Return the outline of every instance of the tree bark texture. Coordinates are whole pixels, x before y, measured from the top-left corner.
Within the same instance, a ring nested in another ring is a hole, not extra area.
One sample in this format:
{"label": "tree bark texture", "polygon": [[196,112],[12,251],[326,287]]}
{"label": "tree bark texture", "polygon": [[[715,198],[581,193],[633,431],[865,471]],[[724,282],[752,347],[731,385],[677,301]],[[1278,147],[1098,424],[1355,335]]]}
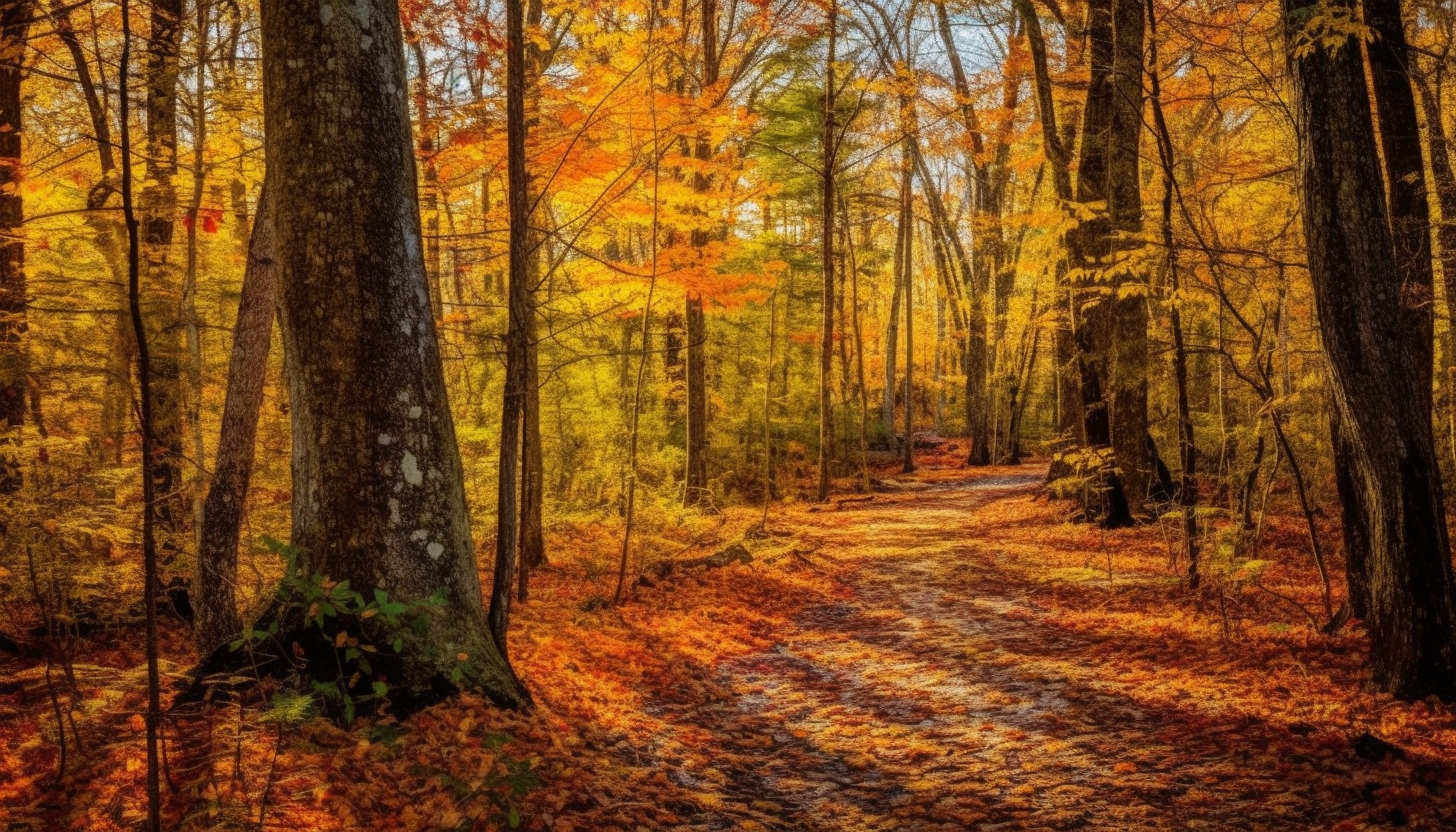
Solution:
{"label": "tree bark texture", "polygon": [[228,379],[212,480],[204,501],[197,558],[194,639],[203,655],[237,637],[241,629],[235,593],[239,539],[254,461],[257,427],[264,394],[273,323],[277,308],[276,241],[269,191],[265,186],[252,229],[229,362]]}
{"label": "tree bark texture", "polygon": [[23,198],[19,189],[23,174],[21,152],[22,60],[33,7],[25,0],[11,0],[0,7],[0,495],[14,494],[23,485],[23,467],[20,457],[20,434],[25,418],[29,355],[27,341],[27,286],[24,257],[23,226]]}
{"label": "tree bark texture", "polygon": [[[1091,73],[1083,116],[1075,195],[1084,216],[1068,237],[1069,257],[1081,274],[1074,288],[1074,303],[1080,316],[1075,325],[1084,442],[1090,449],[1105,450],[1113,448],[1112,424],[1109,402],[1115,302],[1105,286],[1100,285],[1099,274],[1111,264],[1111,210],[1097,210],[1096,205],[1110,202],[1108,179],[1112,150],[1114,96],[1118,89],[1113,76],[1114,55],[1113,0],[1090,0],[1087,33]],[[1106,505],[1103,522],[1111,527],[1133,523],[1129,497],[1118,474],[1114,450],[1114,468],[1103,477]]]}
{"label": "tree bark texture", "polygon": [[183,276],[173,248],[178,203],[174,180],[177,170],[177,100],[182,0],[156,0],[150,4],[150,22],[145,79],[147,136],[145,178],[140,194],[141,252],[143,315],[151,361],[152,431],[154,454],[151,471],[154,482],[158,551],[163,565],[170,565],[188,546],[186,531],[190,514],[182,473],[184,431],[183,366],[186,359],[183,314]]}
{"label": "tree bark texture", "polygon": [[529,698],[489,634],[474,557],[460,462],[426,283],[398,6],[391,0],[303,5],[277,0],[261,3],[267,160],[274,202],[280,287],[293,419],[293,536],[311,570],[351,584],[366,596],[377,587],[397,599],[423,600],[439,592],[445,605],[430,621],[420,647],[405,657],[406,685],[423,692],[464,661],[468,682],[502,705],[523,705]]}
{"label": "tree bark texture", "polygon": [[[1296,124],[1300,135],[1299,172],[1311,277],[1324,349],[1331,373],[1334,402],[1352,450],[1349,471],[1369,536],[1367,627],[1371,635],[1370,671],[1373,687],[1403,697],[1452,693],[1456,678],[1453,656],[1453,585],[1442,490],[1429,414],[1421,409],[1423,372],[1410,357],[1402,333],[1402,275],[1388,219],[1380,170],[1370,163],[1378,157],[1362,57],[1355,41],[1299,49],[1301,31],[1312,19],[1313,0],[1283,0],[1286,44],[1293,81]],[[1338,0],[1336,10],[1350,11],[1347,0]]]}
{"label": "tree bark texture", "polygon": [[1156,465],[1148,430],[1148,329],[1147,278],[1130,267],[1125,259],[1141,245],[1142,215],[1139,143],[1143,122],[1144,34],[1145,22],[1143,0],[1112,0],[1113,30],[1113,55],[1110,80],[1111,119],[1107,153],[1108,208],[1112,234],[1113,266],[1111,307],[1112,329],[1108,399],[1112,444],[1118,472],[1131,512],[1140,514],[1149,496]]}
{"label": "tree bark texture", "polygon": [[1389,208],[1389,219],[1401,281],[1401,327],[1411,365],[1425,374],[1419,390],[1423,395],[1419,406],[1429,415],[1433,405],[1434,339],[1434,275],[1432,261],[1431,218],[1417,110],[1409,69],[1412,57],[1407,46],[1400,0],[1364,0],[1365,19],[1377,36],[1367,44]]}

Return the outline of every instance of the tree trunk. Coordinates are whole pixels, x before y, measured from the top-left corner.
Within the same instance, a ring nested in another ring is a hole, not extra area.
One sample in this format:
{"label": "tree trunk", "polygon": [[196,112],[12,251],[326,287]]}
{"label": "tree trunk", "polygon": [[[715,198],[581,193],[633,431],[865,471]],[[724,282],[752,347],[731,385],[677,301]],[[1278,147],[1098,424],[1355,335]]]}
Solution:
{"label": "tree trunk", "polygon": [[[23,484],[23,465],[20,458],[20,432],[24,424],[29,356],[27,341],[27,283],[24,269],[23,200],[20,190],[22,170],[21,146],[22,108],[21,90],[23,70],[17,58],[0,63],[0,495],[15,494]],[[0,8],[0,37],[7,46],[6,55],[21,56],[32,15],[32,5],[24,0],[12,0]]]}
{"label": "tree trunk", "polygon": [[518,506],[524,413],[529,372],[529,322],[533,312],[530,296],[530,233],[531,195],[527,159],[527,129],[525,98],[527,69],[524,42],[524,0],[507,0],[507,197],[509,220],[508,328],[504,338],[506,354],[506,373],[503,391],[502,422],[498,471],[496,548],[489,616],[490,631],[501,656],[507,656],[507,639],[513,582],[520,542]]}
{"label": "tree trunk", "polygon": [[188,502],[182,475],[184,427],[182,370],[185,359],[182,274],[174,258],[173,243],[178,203],[173,178],[177,171],[177,117],[181,0],[157,0],[150,4],[151,29],[147,47],[146,90],[147,151],[144,183],[139,197],[144,320],[151,358],[153,466],[159,557],[166,566],[187,548]]}
{"label": "tree trunk", "polygon": [[[522,601],[528,600],[530,572],[546,563],[543,523],[543,454],[540,424],[539,323],[540,309],[537,301],[543,279],[543,236],[537,225],[538,218],[544,215],[544,183],[531,173],[528,165],[529,198],[527,279],[530,314],[525,317],[526,364],[525,393],[522,416],[521,504],[518,553],[519,563],[518,598]],[[539,45],[532,39],[525,42],[526,76],[524,80],[525,140],[529,143],[536,131],[539,119],[540,81],[545,68]],[[535,29],[541,25],[542,9],[540,0],[526,0],[524,24]]]}
{"label": "tree trunk", "polygon": [[1111,72],[1111,120],[1107,154],[1108,200],[1115,274],[1112,280],[1114,297],[1103,303],[1111,303],[1112,329],[1108,399],[1114,456],[1129,508],[1135,514],[1142,513],[1156,469],[1148,427],[1147,387],[1148,343],[1147,277],[1126,261],[1141,244],[1137,240],[1142,230],[1142,212],[1139,144],[1142,128],[1145,22],[1143,0],[1113,0],[1113,56]]}
{"label": "tree trunk", "polygon": [[[1111,266],[1111,212],[1098,211],[1083,221],[1068,235],[1069,256],[1083,275],[1074,289],[1082,314],[1075,327],[1084,441],[1089,448],[1104,452],[1113,447],[1112,422],[1109,405],[1115,317],[1113,299],[1106,296],[1093,273]],[[1109,165],[1114,155],[1112,147],[1114,96],[1117,88],[1113,72],[1115,59],[1113,13],[1114,0],[1090,0],[1088,7],[1088,35],[1091,72],[1083,117],[1075,200],[1085,206],[1111,201],[1108,183]],[[1111,467],[1104,466],[1101,485],[1106,499],[1102,522],[1109,527],[1130,525],[1133,521],[1128,494],[1118,473],[1115,449]],[[1126,168],[1126,161],[1118,154],[1119,167]]]}
{"label": "tree trunk", "polygon": [[829,0],[826,23],[828,32],[825,71],[823,154],[821,175],[822,225],[821,256],[823,273],[821,338],[819,362],[819,434],[817,499],[821,502],[827,500],[830,489],[834,439],[831,389],[834,330],[834,245],[835,187],[838,141],[836,123],[836,105],[835,72],[838,14],[838,0]]}
{"label": "tree trunk", "polygon": [[[1030,0],[1016,0],[1015,5],[1026,34],[1033,67],[1032,77],[1044,151],[1051,169],[1055,196],[1065,207],[1074,199],[1070,174],[1070,154],[1059,131],[1044,38],[1036,12]],[[1054,336],[1053,353],[1056,366],[1058,432],[1063,439],[1082,440],[1082,415],[1080,403],[1080,389],[1075,367],[1077,356],[1071,307],[1070,289],[1066,277],[1066,263],[1064,259],[1056,265],[1056,284],[1063,301],[1057,305],[1068,307],[1066,319],[1058,327]]]}
{"label": "tree trunk", "polygon": [[[712,505],[712,495],[708,487],[708,421],[706,355],[707,329],[702,296],[691,292],[686,301],[685,313],[687,328],[687,389],[685,505],[692,507],[707,507]],[[718,83],[719,69],[716,0],[702,0],[700,23],[701,51],[701,94],[705,94]],[[706,197],[712,187],[711,179],[704,170],[715,154],[707,131],[700,131],[695,142],[695,158],[704,165],[693,175],[693,190]],[[692,231],[692,244],[701,252],[709,245],[715,235],[702,228]]]}
{"label": "tree trunk", "polygon": [[1426,75],[1413,74],[1426,122],[1432,183],[1441,220],[1436,227],[1436,241],[1442,269],[1442,275],[1448,324],[1443,377],[1442,382],[1446,387],[1453,437],[1456,437],[1456,371],[1456,329],[1456,320],[1456,174],[1452,165],[1449,135],[1445,124],[1439,83],[1433,90]]}
{"label": "tree trunk", "polygon": [[[185,394],[185,423],[191,439],[191,457],[198,472],[186,496],[186,501],[193,508],[192,527],[200,534],[202,500],[198,499],[205,484],[206,455],[202,424],[203,372],[202,327],[197,304],[197,284],[199,265],[198,239],[201,209],[206,180],[205,151],[208,136],[207,117],[209,34],[210,5],[208,0],[195,0],[194,64],[194,97],[192,109],[192,192],[187,206],[185,268],[182,286],[182,304],[179,313],[185,332],[187,356]],[[200,538],[193,541],[200,547]]]}
{"label": "tree trunk", "polygon": [[[1430,418],[1433,410],[1434,374],[1434,280],[1430,231],[1430,214],[1416,104],[1407,67],[1410,60],[1401,13],[1401,0],[1364,0],[1365,19],[1377,36],[1367,45],[1392,236],[1401,280],[1400,324],[1406,355],[1417,375],[1418,408]],[[1368,577],[1361,572],[1368,567],[1368,537],[1357,512],[1345,517],[1344,543],[1351,612],[1363,620],[1368,610]],[[1334,432],[1337,489],[1342,498],[1359,492],[1348,470],[1353,461],[1349,439]],[[1334,430],[1340,430],[1337,416]]]}
{"label": "tree trunk", "polygon": [[233,338],[223,410],[212,481],[204,501],[197,559],[194,640],[203,655],[237,637],[241,629],[235,594],[239,537],[254,462],[257,426],[264,395],[273,321],[277,306],[276,246],[270,193],[266,186],[260,199],[251,236]]}
{"label": "tree trunk", "polygon": [[396,599],[420,601],[438,595],[444,603],[404,661],[404,686],[422,693],[464,669],[464,684],[481,689],[498,704],[516,706],[530,701],[487,628],[472,544],[461,467],[426,283],[400,21],[392,0],[365,0],[350,6],[304,7],[278,0],[261,3],[267,156],[274,203],[281,296],[293,418],[293,535],[311,571],[344,581],[366,596],[380,588]]}
{"label": "tree trunk", "polygon": [[1423,373],[1423,381],[1418,379],[1421,407],[1429,418],[1432,408],[1434,357],[1434,277],[1432,264],[1431,221],[1418,116],[1408,67],[1412,58],[1407,47],[1401,12],[1401,0],[1364,0],[1366,21],[1377,35],[1367,45],[1379,131],[1379,140],[1387,190],[1392,236],[1401,277],[1401,327],[1411,365]]}
{"label": "tree trunk", "polygon": [[687,404],[685,442],[686,452],[686,466],[684,504],[695,507],[711,506],[712,498],[708,489],[707,442],[706,340],[707,330],[702,296],[694,294],[685,301],[686,343],[686,392]]}
{"label": "tree trunk", "polygon": [[897,390],[898,352],[900,310],[903,299],[903,283],[900,278],[903,267],[905,230],[904,225],[911,220],[904,210],[906,202],[905,192],[910,186],[910,170],[902,165],[900,173],[900,194],[897,204],[901,207],[898,214],[892,266],[893,280],[892,296],[885,338],[885,360],[883,394],[881,406],[881,420],[885,441],[890,442],[894,439]]}
{"label": "tree trunk", "polygon": [[1199,560],[1199,533],[1197,517],[1196,443],[1190,405],[1187,352],[1182,321],[1180,264],[1174,236],[1173,217],[1173,202],[1176,185],[1173,144],[1161,101],[1161,68],[1158,64],[1157,18],[1153,0],[1144,0],[1150,37],[1149,71],[1150,94],[1163,183],[1160,230],[1169,280],[1169,315],[1173,348],[1172,355],[1180,471],[1178,498],[1182,513],[1184,543],[1190,589],[1197,589],[1200,583]]}
{"label": "tree trunk", "polygon": [[[109,121],[83,48],[70,19],[70,7],[64,6],[50,11],[56,33],[70,55],[88,112],[99,164],[100,178],[87,195],[86,223],[93,233],[93,244],[109,267],[113,284],[117,287],[117,300],[124,306],[126,302],[127,269],[126,255],[121,246],[120,225],[104,210],[117,190],[115,154]],[[132,411],[133,392],[131,382],[131,368],[135,350],[130,324],[119,315],[113,327],[101,411],[101,442],[97,443],[95,456],[98,461],[120,463],[124,433]]]}
{"label": "tree trunk", "polygon": [[[1283,0],[1286,42],[1294,89],[1296,124],[1300,134],[1299,175],[1312,284],[1336,407],[1353,450],[1350,471],[1369,534],[1369,607],[1366,623],[1371,635],[1370,670],[1373,687],[1405,698],[1454,692],[1456,664],[1453,660],[1453,586],[1442,489],[1428,412],[1421,410],[1423,370],[1412,361],[1402,334],[1402,275],[1387,216],[1380,172],[1369,163],[1378,157],[1360,49],[1352,39],[1332,49],[1327,30],[1316,35],[1317,49],[1297,50],[1302,28],[1312,19],[1313,0]],[[1337,0],[1334,10],[1353,13],[1347,0]]]}
{"label": "tree trunk", "polygon": [[[902,193],[901,214],[909,219],[904,223],[904,236],[901,280],[903,285],[904,326],[905,330],[904,409],[902,457],[902,472],[909,473],[916,471],[913,434],[914,429],[913,370],[914,366],[913,275],[914,227],[913,192],[907,187]],[[901,163],[908,167],[911,161],[907,158]],[[907,139],[906,157],[909,152]]]}

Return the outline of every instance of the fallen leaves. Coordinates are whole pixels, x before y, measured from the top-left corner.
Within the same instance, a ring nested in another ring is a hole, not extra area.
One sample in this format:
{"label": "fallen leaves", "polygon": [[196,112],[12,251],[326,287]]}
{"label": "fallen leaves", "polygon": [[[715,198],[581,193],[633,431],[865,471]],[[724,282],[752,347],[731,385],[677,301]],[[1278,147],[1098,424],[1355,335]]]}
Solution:
{"label": "fallen leaves", "polygon": [[[1402,704],[1359,691],[1362,641],[1353,633],[1330,638],[1284,622],[1290,610],[1257,593],[1226,599],[1233,616],[1170,582],[1164,544],[1154,527],[1110,534],[1063,522],[1060,507],[1026,499],[1039,470],[992,469],[977,473],[930,468],[921,475],[928,488],[882,495],[842,517],[787,508],[774,524],[793,533],[752,536],[754,559],[640,588],[631,604],[582,612],[583,601],[602,593],[589,563],[613,547],[610,533],[570,526],[557,531],[552,568],[537,574],[531,602],[517,608],[510,652],[539,704],[531,713],[498,712],[476,696],[459,697],[397,724],[386,718],[346,732],[316,720],[293,726],[261,722],[256,703],[220,704],[201,714],[170,714],[163,727],[172,779],[182,785],[167,809],[180,830],[257,824],[301,830],[491,829],[508,826],[513,812],[527,830],[739,829],[794,830],[1109,828],[1360,828],[1398,823],[1439,829],[1456,816],[1456,718],[1444,704]],[[121,830],[141,818],[142,721],[138,656],[84,643],[77,698],[68,701],[85,744],[72,743],[65,799],[48,779],[58,764],[55,728],[41,668],[20,671],[4,695],[14,717],[0,717],[0,802],[11,816],[51,829]],[[1272,551],[1264,579],[1307,601],[1301,552]],[[706,552],[739,537],[759,517],[732,509]],[[513,797],[510,784],[528,769],[541,785]],[[166,655],[185,665],[186,641],[172,632]],[[814,550],[813,567],[788,552]]]}

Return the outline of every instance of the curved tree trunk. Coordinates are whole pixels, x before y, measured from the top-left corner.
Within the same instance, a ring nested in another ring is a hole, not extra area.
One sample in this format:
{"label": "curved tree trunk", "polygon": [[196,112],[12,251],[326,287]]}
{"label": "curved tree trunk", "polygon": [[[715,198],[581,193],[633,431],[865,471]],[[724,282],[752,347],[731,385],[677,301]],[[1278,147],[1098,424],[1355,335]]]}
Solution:
{"label": "curved tree trunk", "polygon": [[420,693],[448,679],[463,654],[466,681],[502,705],[521,705],[529,699],[488,630],[473,550],[460,461],[426,282],[398,7],[390,0],[366,0],[350,5],[305,6],[280,0],[263,0],[264,93],[270,187],[274,188],[278,262],[293,422],[293,538],[313,572],[346,581],[365,595],[382,588],[396,599],[422,600],[438,594],[444,605],[430,620],[419,649],[404,656],[404,685]]}
{"label": "curved tree trunk", "polygon": [[251,236],[233,338],[220,434],[218,439],[213,476],[203,506],[197,561],[194,639],[203,655],[235,638],[241,629],[235,594],[239,537],[254,462],[257,427],[263,400],[277,299],[275,236],[269,191],[266,186],[260,200]]}

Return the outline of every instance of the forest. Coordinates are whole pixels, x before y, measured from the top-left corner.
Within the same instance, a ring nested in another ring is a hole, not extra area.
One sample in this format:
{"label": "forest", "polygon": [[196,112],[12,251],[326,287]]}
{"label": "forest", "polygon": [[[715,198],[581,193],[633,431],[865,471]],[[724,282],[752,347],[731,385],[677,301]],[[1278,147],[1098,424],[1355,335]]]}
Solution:
{"label": "forest", "polygon": [[824,830],[1456,829],[1456,590],[1444,483],[1456,475],[1456,6],[1440,0],[0,0],[0,817],[7,830]]}

